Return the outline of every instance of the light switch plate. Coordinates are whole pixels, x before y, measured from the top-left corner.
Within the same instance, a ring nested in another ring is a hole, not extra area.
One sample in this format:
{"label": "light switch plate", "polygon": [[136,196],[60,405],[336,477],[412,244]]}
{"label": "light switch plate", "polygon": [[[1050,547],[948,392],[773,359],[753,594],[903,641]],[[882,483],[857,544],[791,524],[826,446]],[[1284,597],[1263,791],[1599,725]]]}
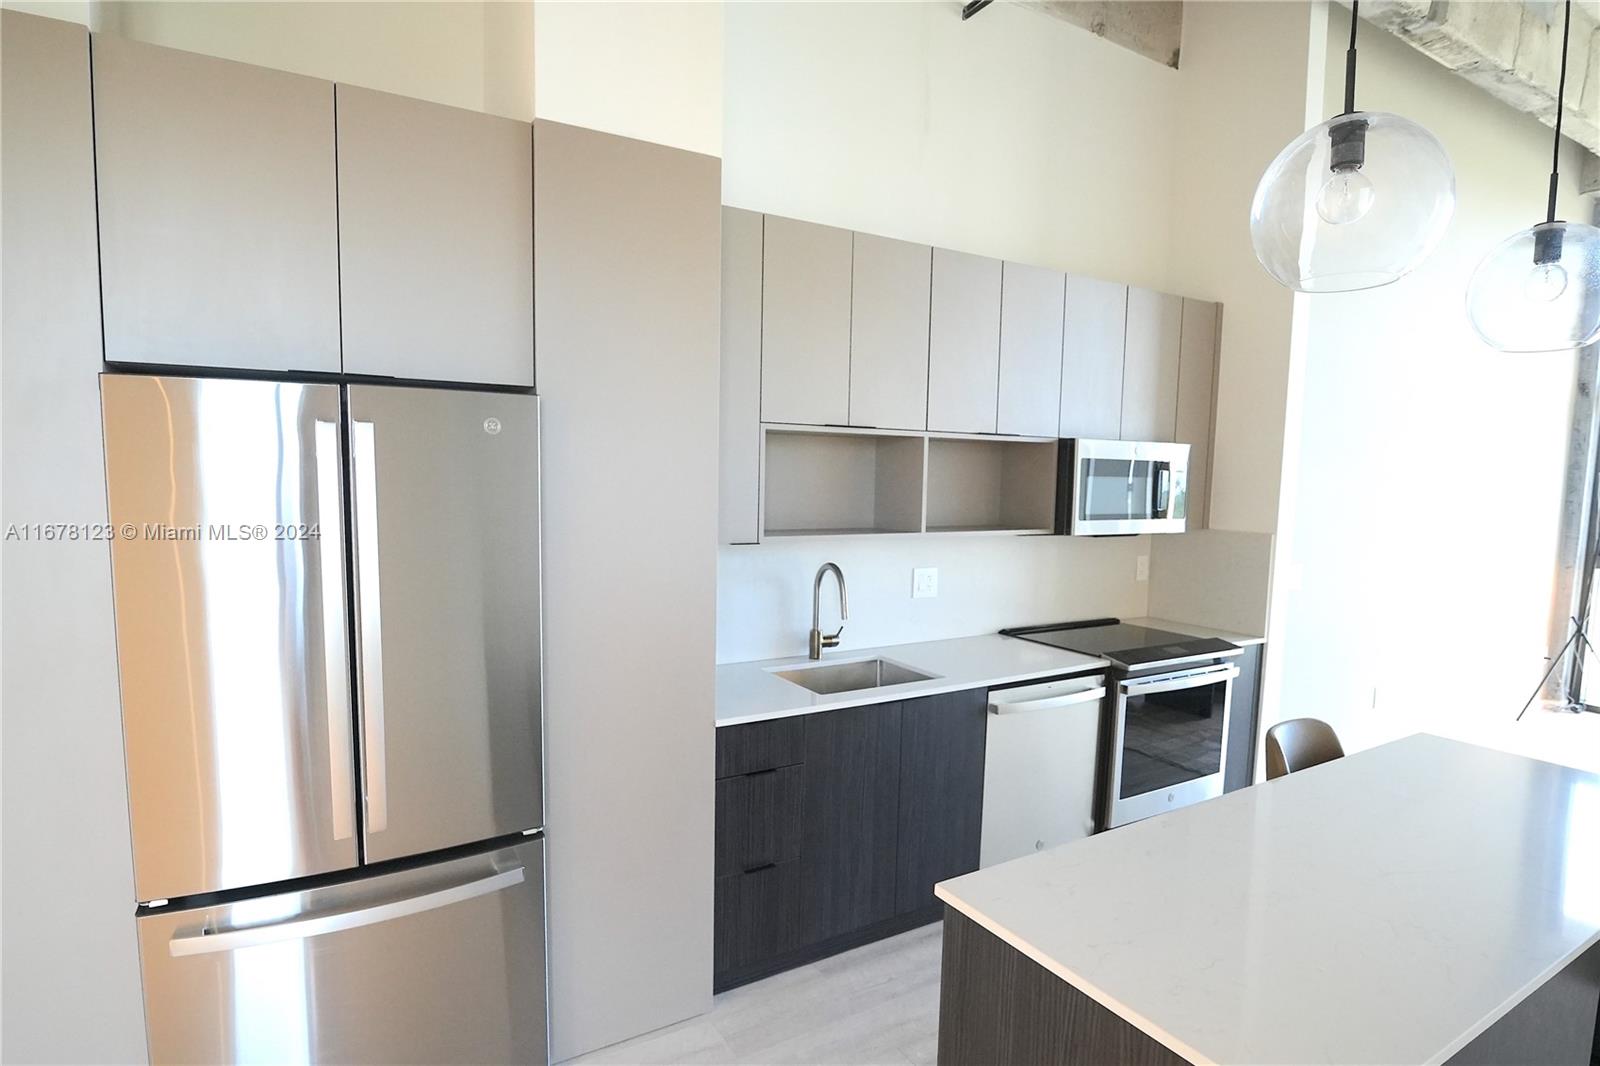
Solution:
{"label": "light switch plate", "polygon": [[935,598],[938,594],[938,570],[934,568],[914,568],[913,573],[913,598]]}
{"label": "light switch plate", "polygon": [[1149,578],[1149,555],[1138,555],[1136,563],[1136,581],[1141,582],[1146,582]]}

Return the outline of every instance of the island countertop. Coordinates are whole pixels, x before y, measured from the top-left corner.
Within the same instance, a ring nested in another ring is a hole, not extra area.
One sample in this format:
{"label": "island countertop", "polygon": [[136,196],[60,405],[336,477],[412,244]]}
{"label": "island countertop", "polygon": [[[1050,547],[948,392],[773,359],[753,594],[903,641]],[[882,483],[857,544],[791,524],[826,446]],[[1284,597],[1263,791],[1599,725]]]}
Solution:
{"label": "island countertop", "polygon": [[943,882],[935,892],[951,908],[1176,1054],[1198,1063],[1437,1063],[1455,1054],[1551,979],[1600,942],[1600,776],[1438,737],[1417,735],[1108,833]]}

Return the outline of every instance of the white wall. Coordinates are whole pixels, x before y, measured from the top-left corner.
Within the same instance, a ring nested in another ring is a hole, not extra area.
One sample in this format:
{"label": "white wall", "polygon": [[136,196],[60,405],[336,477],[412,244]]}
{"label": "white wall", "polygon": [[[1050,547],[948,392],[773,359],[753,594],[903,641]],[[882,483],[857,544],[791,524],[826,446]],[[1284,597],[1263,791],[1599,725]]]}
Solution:
{"label": "white wall", "polygon": [[660,2],[613,2],[609,0],[540,0],[535,7],[535,95],[538,117],[712,155],[721,155],[723,96],[723,7],[720,3],[667,0]]}
{"label": "white wall", "polygon": [[1321,20],[1316,5],[1299,2],[1212,2],[1185,4],[1181,92],[1173,177],[1172,285],[1178,292],[1224,303],[1209,522],[1214,528],[1269,533],[1277,532],[1283,425],[1290,367],[1293,296],[1268,276],[1254,256],[1248,225],[1250,203],[1260,175],[1282,147],[1306,127],[1309,67],[1321,94]]}
{"label": "white wall", "polygon": [[1156,287],[1169,284],[1170,197],[1181,80],[1178,72],[1017,4],[996,4],[964,24],[956,3],[727,3],[724,156],[725,204]]}
{"label": "white wall", "polygon": [[[1179,73],[1071,26],[1014,4],[997,4],[963,24],[958,3],[779,3],[726,4],[723,197],[726,204],[1156,287],[1168,287]],[[852,538],[722,549],[719,562],[719,662],[804,653],[812,576],[828,558],[842,564],[850,584],[852,619],[846,630],[847,648],[989,632],[1003,626],[1101,614],[1143,615],[1147,585],[1135,581],[1135,556],[1148,551],[1148,540],[896,537],[882,542]],[[911,568],[939,567],[940,597],[911,600]]]}
{"label": "white wall", "polygon": [[6,0],[6,6],[27,6],[53,16],[82,21],[97,30],[155,44],[212,55],[524,120],[533,118],[533,5],[530,0],[498,0],[494,2],[311,0],[244,0],[222,3],[199,0],[125,0],[117,3],[19,4]]}
{"label": "white wall", "polygon": [[[1471,330],[1464,312],[1464,292],[1477,261],[1498,241],[1542,218],[1551,133],[1531,117],[1517,113],[1398,41],[1370,30],[1361,36],[1358,106],[1404,114],[1438,135],[1456,166],[1457,209],[1444,243],[1415,273],[1385,289],[1306,300],[1304,390],[1290,447],[1291,492],[1278,578],[1283,587],[1280,718],[1310,715],[1331,721],[1349,748],[1362,748],[1420,729],[1475,737],[1509,721],[1538,682],[1544,663],[1574,366],[1572,354],[1510,356],[1490,351]],[[1327,99],[1342,91],[1342,41],[1348,9],[1333,8],[1327,46]],[[1564,218],[1588,218],[1574,191],[1578,154],[1568,151],[1564,163]]]}

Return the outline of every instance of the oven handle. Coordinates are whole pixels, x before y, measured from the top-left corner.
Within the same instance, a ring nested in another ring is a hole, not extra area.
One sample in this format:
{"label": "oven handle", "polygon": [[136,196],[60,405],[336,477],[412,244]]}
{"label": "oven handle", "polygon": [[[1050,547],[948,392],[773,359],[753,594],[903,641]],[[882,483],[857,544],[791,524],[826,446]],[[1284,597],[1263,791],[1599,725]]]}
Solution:
{"label": "oven handle", "polygon": [[1151,694],[1197,687],[1235,679],[1241,674],[1239,668],[1232,664],[1221,664],[1207,668],[1175,674],[1162,675],[1143,679],[1120,680],[1119,687],[1124,694]]}

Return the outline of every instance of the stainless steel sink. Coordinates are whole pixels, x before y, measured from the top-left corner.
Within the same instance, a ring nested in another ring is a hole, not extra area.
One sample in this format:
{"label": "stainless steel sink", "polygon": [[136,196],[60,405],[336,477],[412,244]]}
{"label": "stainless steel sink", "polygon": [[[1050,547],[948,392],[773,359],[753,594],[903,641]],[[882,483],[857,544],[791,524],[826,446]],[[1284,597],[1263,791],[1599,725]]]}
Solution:
{"label": "stainless steel sink", "polygon": [[802,667],[773,671],[776,676],[818,694],[829,694],[878,688],[934,679],[938,675],[923,673],[894,662],[882,659],[869,659],[832,664]]}

